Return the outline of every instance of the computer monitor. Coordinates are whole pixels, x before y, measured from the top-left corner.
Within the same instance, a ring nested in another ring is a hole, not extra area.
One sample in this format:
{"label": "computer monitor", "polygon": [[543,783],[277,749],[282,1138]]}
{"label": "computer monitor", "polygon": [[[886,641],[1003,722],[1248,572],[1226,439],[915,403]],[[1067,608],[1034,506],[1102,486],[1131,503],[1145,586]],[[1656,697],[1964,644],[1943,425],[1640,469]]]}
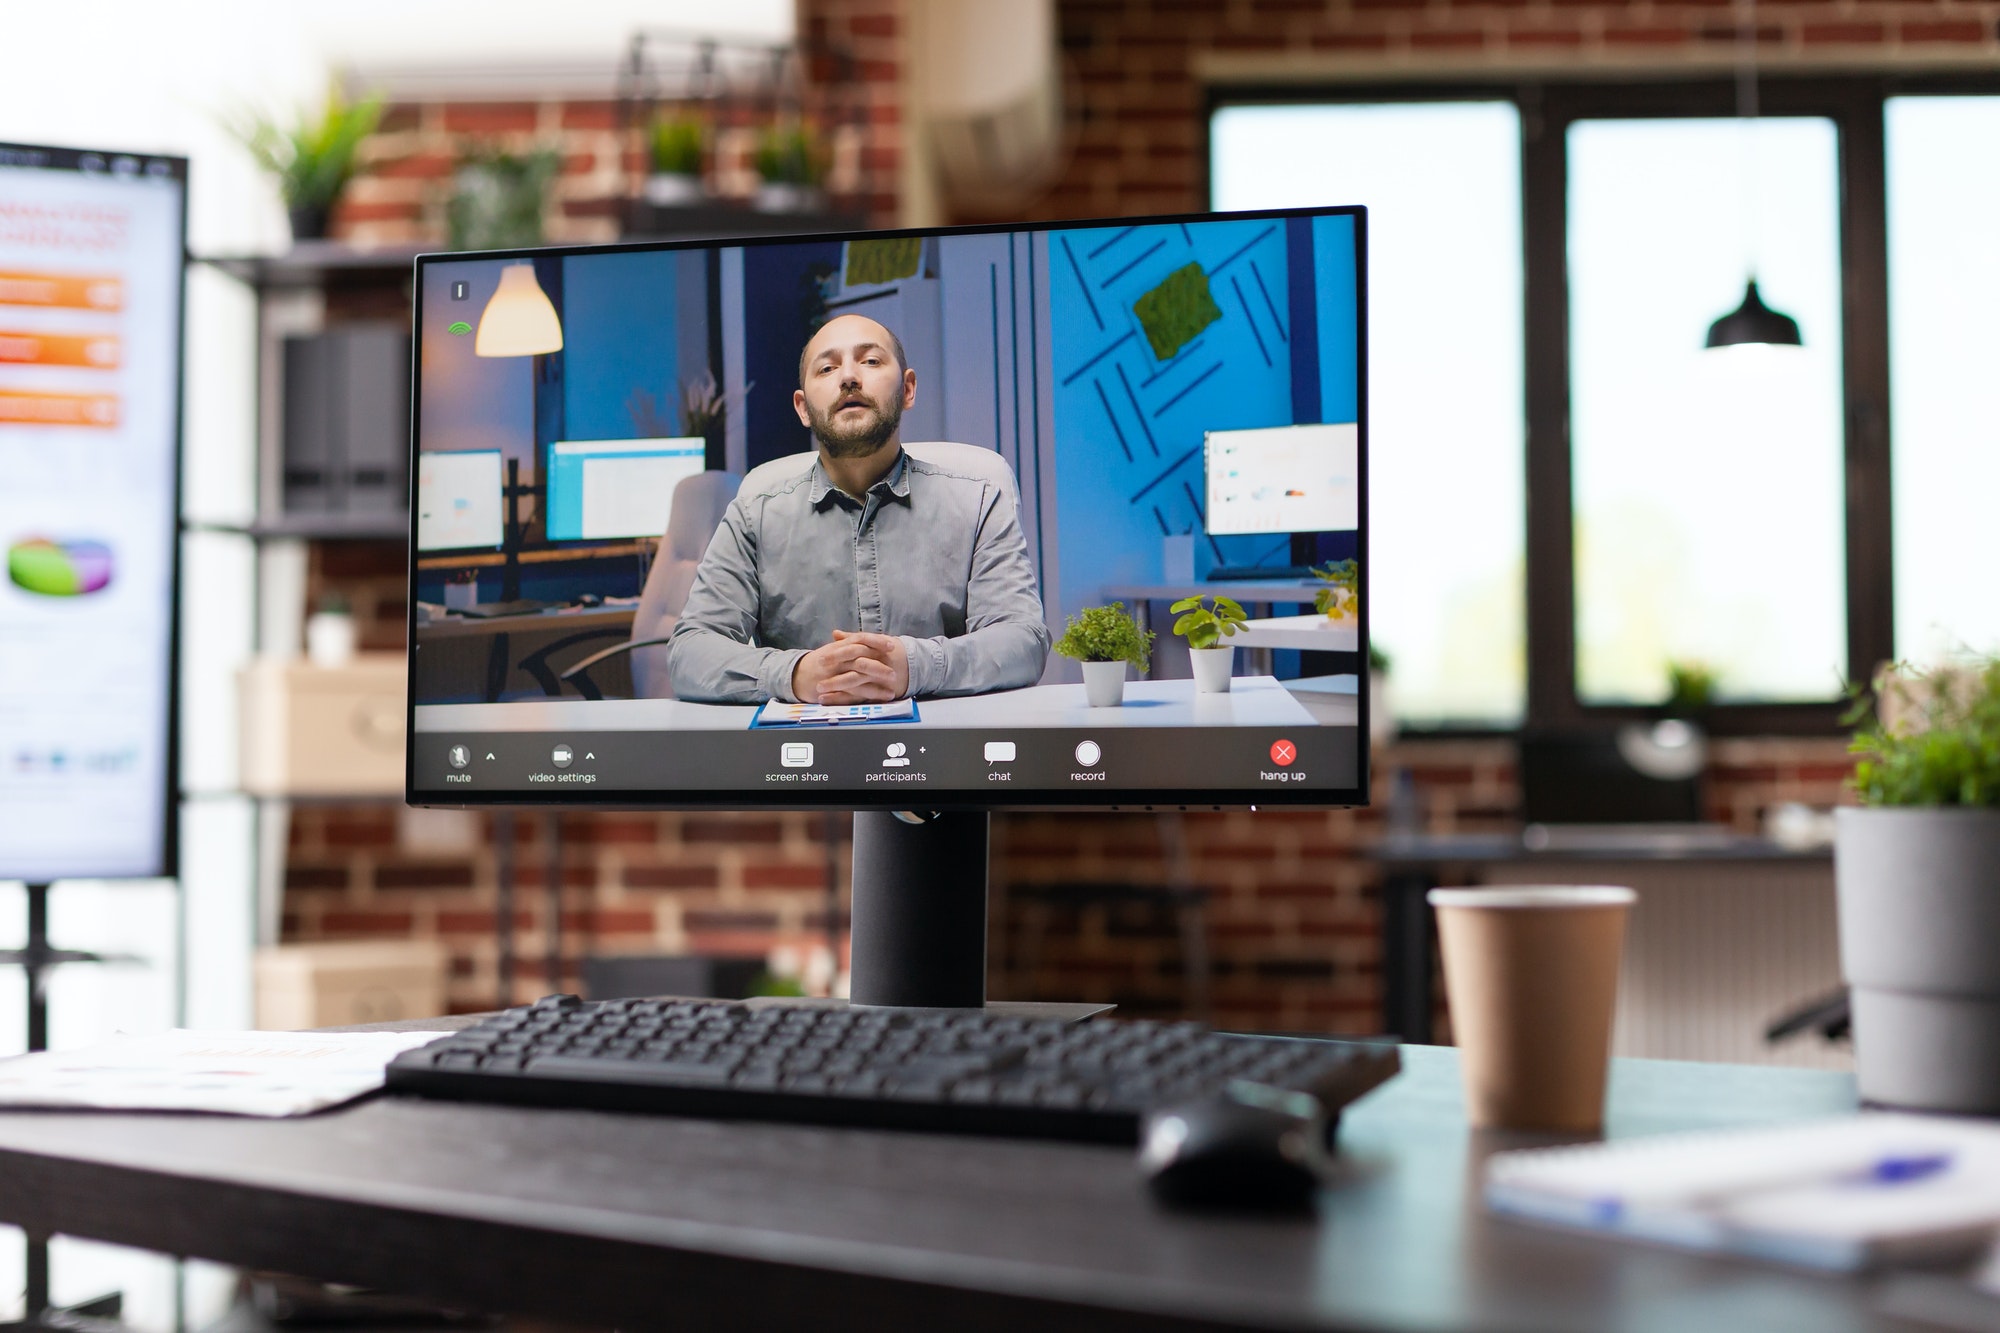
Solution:
{"label": "computer monitor", "polygon": [[1358,430],[1353,423],[1291,425],[1205,432],[1203,448],[1208,532],[1215,535],[1313,534],[1355,531],[1359,523]]}
{"label": "computer monitor", "polygon": [[550,541],[578,541],[661,536],[665,529],[674,490],[682,480],[706,470],[706,440],[700,436],[656,439],[560,441],[549,446],[547,536]]}
{"label": "computer monitor", "polygon": [[[856,808],[855,994],[958,1003],[970,958],[983,970],[985,814],[996,807],[1161,809],[1362,804],[1367,794],[1365,211],[1350,208],[428,256],[417,260],[413,445],[418,467],[444,449],[498,451],[533,518],[517,546],[523,594],[576,609],[463,621],[444,606],[444,588],[491,563],[418,544],[413,564],[408,798],[416,804]],[[1315,577],[1252,585],[1205,583],[1187,565],[1268,564],[1273,552],[1358,563],[1330,618],[1315,611]],[[1249,616],[1220,652],[1172,633],[1186,595],[1233,596]],[[1257,485],[1217,501],[1203,459],[1219,452]],[[1103,663],[1112,606],[1132,618],[1114,655],[1146,660],[1149,671]],[[891,818],[893,811],[959,811],[940,823]]]}
{"label": "computer monitor", "polygon": [[187,165],[181,157],[0,143],[0,556],[0,880],[146,877],[173,873],[181,346]]}
{"label": "computer monitor", "polygon": [[500,548],[504,538],[504,484],[502,452],[493,450],[429,451],[418,455],[414,513],[416,549],[422,552]]}

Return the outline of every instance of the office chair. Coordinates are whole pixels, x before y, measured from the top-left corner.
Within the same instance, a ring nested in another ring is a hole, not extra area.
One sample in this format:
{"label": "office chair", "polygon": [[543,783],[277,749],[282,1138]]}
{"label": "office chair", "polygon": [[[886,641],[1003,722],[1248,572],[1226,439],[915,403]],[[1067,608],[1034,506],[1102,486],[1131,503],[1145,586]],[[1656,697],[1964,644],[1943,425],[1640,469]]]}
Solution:
{"label": "office chair", "polygon": [[[631,669],[635,697],[672,698],[665,645],[684,607],[703,553],[742,479],[725,472],[707,472],[683,482],[675,490],[673,510],[659,556],[647,580],[633,624],[630,640],[587,657],[562,673],[551,698],[560,690],[560,682],[570,682],[585,698],[603,698],[601,690],[588,678],[589,669],[622,653],[632,653]],[[905,442],[902,448],[914,458],[965,473],[995,486],[1018,507],[1019,493],[1013,470],[997,451],[985,447],[945,441]],[[759,466],[751,475],[760,479],[788,477],[809,469],[817,457],[816,451],[790,455]],[[683,496],[691,508],[712,503],[713,508],[689,513],[683,526]],[[709,480],[726,477],[732,481],[726,492]],[[710,484],[690,494],[696,481]]]}
{"label": "office chair", "polygon": [[[588,675],[593,666],[628,652],[635,698],[672,698],[664,645],[684,607],[702,557],[743,479],[738,473],[713,469],[684,479],[674,489],[668,523],[645,581],[627,641],[590,655],[564,671],[541,681],[550,697],[558,697],[565,681],[586,699],[603,699],[602,689]],[[588,632],[550,646],[550,651],[593,635]]]}

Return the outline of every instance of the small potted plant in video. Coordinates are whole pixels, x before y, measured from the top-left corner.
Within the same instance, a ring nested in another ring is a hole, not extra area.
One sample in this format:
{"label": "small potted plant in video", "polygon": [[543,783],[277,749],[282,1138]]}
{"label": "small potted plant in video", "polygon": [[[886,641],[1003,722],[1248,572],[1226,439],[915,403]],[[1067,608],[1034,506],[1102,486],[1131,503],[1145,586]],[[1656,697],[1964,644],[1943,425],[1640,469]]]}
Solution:
{"label": "small potted plant in video", "polygon": [[1067,618],[1065,632],[1055,645],[1055,652],[1081,662],[1088,704],[1094,708],[1122,705],[1127,664],[1144,673],[1149,663],[1154,634],[1142,629],[1119,601],[1105,606],[1091,607]]}
{"label": "small potted plant in video", "polygon": [[1172,630],[1187,641],[1197,693],[1229,693],[1233,669],[1234,647],[1224,641],[1244,629],[1247,617],[1241,605],[1227,596],[1195,595],[1173,603],[1170,610],[1178,616]]}
{"label": "small potted plant in video", "polygon": [[1358,615],[1359,601],[1359,564],[1354,558],[1339,561],[1330,561],[1326,566],[1314,568],[1312,572],[1324,585],[1315,594],[1314,605],[1317,612],[1331,621],[1342,621],[1352,619]]}
{"label": "small potted plant in video", "polygon": [[371,96],[350,104],[336,88],[332,89],[320,115],[303,114],[289,129],[258,116],[230,127],[262,168],[277,177],[295,241],[324,239],[333,207],[355,172],[359,145],[377,128],[384,108],[381,96]]}
{"label": "small potted plant in video", "polygon": [[1865,1101],[1923,1110],[1976,1114],[2000,1114],[2000,658],[1930,671],[1891,667],[1875,683],[1875,720],[1858,733],[1850,748],[1859,757],[1852,781],[1862,806],[1837,810],[1836,871],[1840,954],[1850,993],[1859,1092]]}
{"label": "small potted plant in video", "polygon": [[649,135],[650,171],[644,186],[644,196],[648,203],[662,207],[683,207],[700,202],[705,193],[702,178],[706,134],[701,121],[685,116],[663,116],[654,122]]}
{"label": "small potted plant in video", "polygon": [[758,210],[768,212],[810,212],[823,207],[824,198],[820,187],[826,171],[826,156],[816,134],[804,122],[794,121],[769,127],[760,135],[753,160],[761,182],[754,201]]}

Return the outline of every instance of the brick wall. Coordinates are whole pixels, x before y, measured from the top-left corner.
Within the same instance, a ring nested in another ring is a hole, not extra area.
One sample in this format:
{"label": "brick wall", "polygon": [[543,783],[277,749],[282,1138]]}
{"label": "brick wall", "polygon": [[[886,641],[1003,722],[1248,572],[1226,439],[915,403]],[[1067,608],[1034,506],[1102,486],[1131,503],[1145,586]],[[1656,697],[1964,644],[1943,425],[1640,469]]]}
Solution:
{"label": "brick wall", "polygon": [[[1319,80],[1449,79],[1518,72],[1553,74],[1722,73],[1735,58],[1740,8],[1731,0],[1165,0],[1059,0],[1061,43],[1069,67],[1067,116],[1071,150],[1068,168],[1048,195],[1026,212],[1036,220],[1189,211],[1205,207],[1200,122],[1209,83],[1308,86]],[[1982,0],[1762,0],[1753,19],[1762,69],[1964,66],[1991,68],[2000,57],[2000,4]]]}
{"label": "brick wall", "polygon": [[[1379,876],[1362,853],[1379,834],[1389,771],[1410,770],[1427,828],[1440,831],[1508,828],[1517,798],[1511,745],[1498,741],[1409,741],[1378,757],[1376,805],[1359,811],[1184,816],[1011,814],[995,818],[991,991],[996,997],[1112,1000],[1144,1014],[1183,1011],[1186,921],[1169,906],[1133,899],[1081,908],[1043,901],[1036,891],[1063,884],[1175,886],[1206,891],[1202,939],[1210,957],[1212,1018],[1225,1024],[1290,1030],[1365,1031],[1376,1027]],[[1505,69],[1724,68],[1734,52],[1732,4],[1534,0],[1061,0],[1073,156],[1055,189],[1030,212],[1040,218],[1200,209],[1202,81],[1382,77]],[[826,936],[829,831],[836,893],[845,892],[847,821],[776,813],[562,815],[560,825],[561,923],[571,969],[553,979],[541,967],[550,915],[544,881],[554,844],[548,815],[517,816],[516,999],[577,982],[573,961],[586,952],[763,952],[775,944],[810,945]],[[445,940],[453,957],[452,1005],[463,1010],[494,1003],[498,887],[492,815],[470,816],[462,850],[437,850],[435,831],[388,806],[311,806],[295,812],[283,921],[288,940],[411,934]],[[396,107],[366,153],[371,166],[336,218],[345,236],[380,242],[436,239],[452,162],[475,143],[560,145],[566,167],[550,215],[551,240],[608,239],[634,145],[620,141],[610,103],[524,102]],[[1866,64],[1995,57],[2000,4],[1953,0],[1765,0],[1755,22],[1765,65],[1835,60]],[[801,30],[810,40],[852,48],[866,84],[866,144],[852,157],[854,196],[877,225],[895,220],[908,167],[901,96],[907,0],[801,0]],[[1721,741],[1712,750],[1711,815],[1749,831],[1777,801],[1836,802],[1848,764],[1838,740]],[[338,588],[362,618],[364,647],[402,646],[403,552],[394,543],[319,547],[311,569],[311,594]]]}
{"label": "brick wall", "polygon": [[[547,149],[558,154],[562,165],[543,217],[548,243],[591,243],[618,239],[622,202],[633,196],[648,163],[642,127],[620,127],[619,107],[610,99],[414,102],[391,106],[360,154],[360,172],[344,194],[331,222],[334,236],[363,245],[436,244],[445,237],[444,215],[456,165],[470,153],[497,150],[520,154]],[[897,225],[903,165],[901,98],[903,24],[898,0],[814,0],[802,29],[809,47],[851,55],[858,86],[844,84],[826,118],[837,122],[829,137],[831,164],[827,184],[832,207],[878,226]],[[759,183],[752,162],[757,132],[770,115],[752,106],[690,106],[714,131],[706,186],[720,200],[745,204]],[[809,64],[808,75],[824,81],[833,66],[824,59]],[[809,109],[829,99],[809,91]],[[848,102],[859,104],[853,124],[848,123]]]}

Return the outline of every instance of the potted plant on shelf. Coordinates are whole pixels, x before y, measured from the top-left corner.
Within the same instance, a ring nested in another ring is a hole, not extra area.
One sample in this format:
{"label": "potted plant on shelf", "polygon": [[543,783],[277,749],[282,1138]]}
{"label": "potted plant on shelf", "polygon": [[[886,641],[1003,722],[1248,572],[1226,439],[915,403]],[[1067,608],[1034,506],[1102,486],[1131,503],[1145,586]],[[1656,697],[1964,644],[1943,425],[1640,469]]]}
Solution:
{"label": "potted plant on shelf", "polygon": [[759,137],[754,160],[761,182],[754,201],[758,210],[768,212],[810,212],[824,206],[820,185],[825,176],[826,158],[815,133],[803,123],[795,121],[770,127]]}
{"label": "potted plant on shelf", "polygon": [[447,205],[446,216],[450,249],[526,249],[544,243],[544,213],[548,191],[560,168],[560,154],[547,148],[519,154],[496,150],[473,151],[462,160],[454,176],[454,192]]}
{"label": "potted plant on shelf", "polygon": [[1140,672],[1147,670],[1154,634],[1139,627],[1120,601],[1105,606],[1091,607],[1067,618],[1065,632],[1055,645],[1055,652],[1081,662],[1088,704],[1093,707],[1121,706],[1127,663]]}
{"label": "potted plant on shelf", "polygon": [[650,171],[644,186],[644,196],[648,203],[663,207],[681,207],[699,202],[705,194],[702,178],[706,133],[701,121],[688,117],[666,116],[654,121],[649,135]]}
{"label": "potted plant on shelf", "polygon": [[349,103],[336,88],[330,90],[325,107],[317,117],[302,113],[295,125],[287,130],[262,117],[252,117],[230,127],[262,168],[277,177],[295,241],[324,239],[331,212],[341,192],[355,173],[359,145],[379,125],[384,100],[377,94]]}
{"label": "potted plant on shelf", "polygon": [[1325,586],[1317,591],[1314,601],[1315,610],[1330,621],[1350,620],[1359,614],[1359,564],[1355,559],[1350,558],[1342,561],[1330,561],[1326,566],[1314,568],[1312,572]]}
{"label": "potted plant on shelf", "polygon": [[1173,603],[1170,610],[1179,616],[1172,630],[1187,641],[1197,693],[1224,693],[1230,690],[1234,648],[1222,641],[1243,630],[1246,614],[1239,603],[1225,596],[1195,595]]}
{"label": "potted plant on shelf", "polygon": [[1837,810],[1836,871],[1839,939],[1843,973],[1850,987],[1859,1092],[1866,1101],[1923,1110],[1986,1114],[2000,1113],[2000,658],[1974,665],[1925,671],[1891,667],[1875,683],[1876,721],[1858,733],[1850,748],[1859,757],[1852,782],[1862,806]]}

